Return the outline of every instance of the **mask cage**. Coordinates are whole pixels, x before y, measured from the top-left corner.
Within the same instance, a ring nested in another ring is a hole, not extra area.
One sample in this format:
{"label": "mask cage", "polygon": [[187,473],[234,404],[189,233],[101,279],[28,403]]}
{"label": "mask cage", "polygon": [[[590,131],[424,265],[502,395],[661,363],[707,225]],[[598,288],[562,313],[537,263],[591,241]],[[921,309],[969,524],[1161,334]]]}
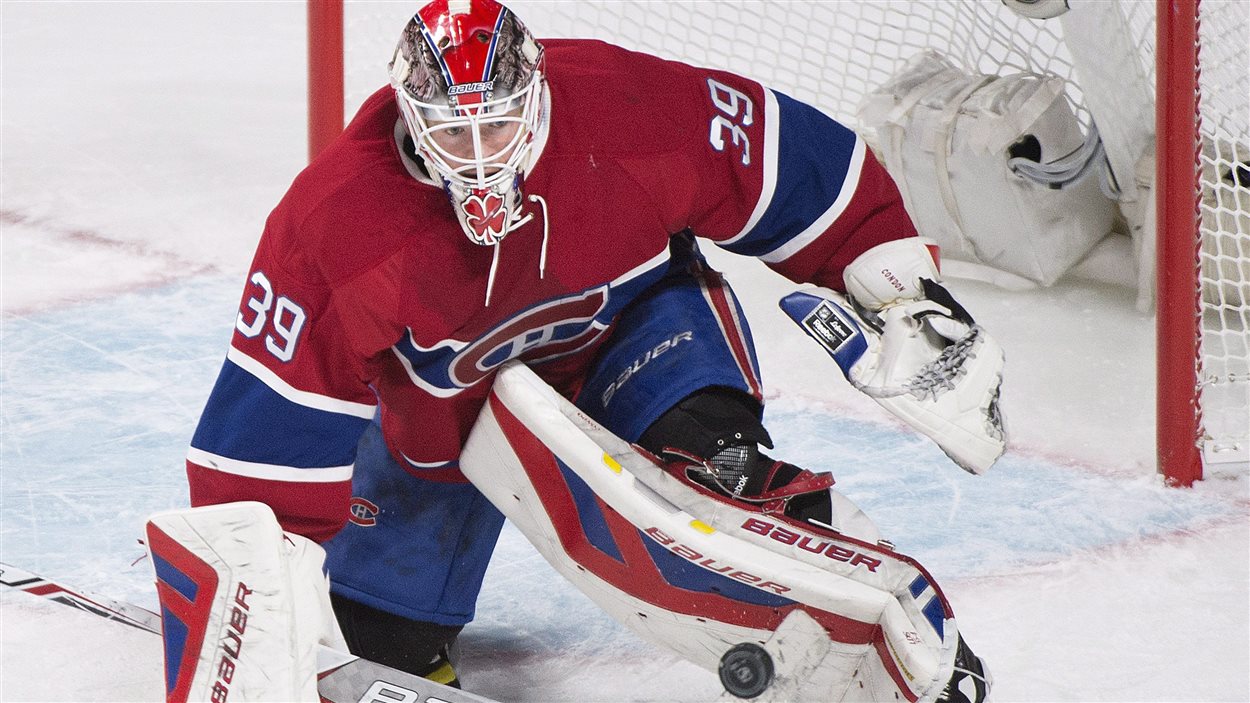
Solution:
{"label": "mask cage", "polygon": [[[400,86],[395,87],[401,114],[416,145],[418,154],[444,179],[462,188],[489,189],[511,182],[522,168],[531,150],[533,136],[537,129],[541,104],[541,72],[535,71],[524,88],[505,96],[459,107],[447,103],[426,102],[416,99]],[[472,156],[455,155],[437,141],[438,134],[462,128],[471,136]],[[483,134],[501,126],[516,125],[515,131],[503,146],[487,153]]]}

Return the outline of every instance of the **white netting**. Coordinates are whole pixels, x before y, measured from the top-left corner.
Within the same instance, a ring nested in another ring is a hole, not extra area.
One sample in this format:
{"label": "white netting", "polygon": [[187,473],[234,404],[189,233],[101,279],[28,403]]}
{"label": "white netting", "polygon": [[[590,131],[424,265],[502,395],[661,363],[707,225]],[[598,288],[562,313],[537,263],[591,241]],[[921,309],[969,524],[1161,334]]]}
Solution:
{"label": "white netting", "polygon": [[[1143,300],[1153,294],[1154,211],[1148,194],[1153,178],[1155,61],[1155,2],[1151,0],[1082,0],[1057,19],[1033,20],[1019,17],[997,0],[687,1],[561,1],[515,0],[507,3],[539,37],[592,37],[690,63],[733,70],[814,105],[857,129],[855,113],[865,95],[885,83],[906,60],[925,48],[937,50],[966,71],[1000,75],[1021,71],[1056,74],[1064,79],[1082,125],[1097,124],[1120,192],[1123,228],[1132,235],[1138,287]],[[1202,407],[1208,460],[1250,454],[1250,341],[1250,171],[1240,165],[1250,161],[1247,48],[1250,31],[1250,3],[1243,0],[1202,0],[1200,35],[1203,103],[1202,279]],[[346,110],[349,117],[368,94],[386,82],[386,63],[403,26],[421,3],[348,1],[346,13]]]}
{"label": "white netting", "polygon": [[1201,245],[1200,249],[1202,338],[1200,407],[1203,415],[1206,461],[1245,461],[1250,453],[1250,307],[1250,183],[1250,67],[1247,56],[1250,45],[1250,4],[1236,0],[1204,0],[1199,7],[1199,104],[1202,150]]}
{"label": "white netting", "polygon": [[[996,1],[942,2],[899,0],[888,2],[727,2],[568,1],[516,0],[508,3],[538,37],[592,37],[694,64],[724,68],[746,75],[824,109],[835,117],[851,124],[857,103],[868,91],[884,83],[902,62],[923,48],[936,48],[964,68],[991,73],[1027,70],[1070,76],[1072,61],[1062,43],[1060,25],[1019,18]],[[347,106],[349,114],[369,92],[386,82],[385,63],[396,38],[418,4],[348,0],[346,46]]]}

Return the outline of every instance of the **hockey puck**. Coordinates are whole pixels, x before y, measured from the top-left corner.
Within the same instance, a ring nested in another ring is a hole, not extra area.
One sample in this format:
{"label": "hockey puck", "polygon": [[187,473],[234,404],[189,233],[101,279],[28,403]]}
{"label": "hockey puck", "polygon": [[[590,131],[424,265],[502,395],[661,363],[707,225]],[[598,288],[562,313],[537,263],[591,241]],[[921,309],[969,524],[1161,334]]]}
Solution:
{"label": "hockey puck", "polygon": [[774,671],[774,666],[770,655],[760,646],[750,643],[741,643],[728,650],[721,658],[718,671],[721,682],[727,692],[739,698],[747,699],[756,697],[765,691],[772,682]]}

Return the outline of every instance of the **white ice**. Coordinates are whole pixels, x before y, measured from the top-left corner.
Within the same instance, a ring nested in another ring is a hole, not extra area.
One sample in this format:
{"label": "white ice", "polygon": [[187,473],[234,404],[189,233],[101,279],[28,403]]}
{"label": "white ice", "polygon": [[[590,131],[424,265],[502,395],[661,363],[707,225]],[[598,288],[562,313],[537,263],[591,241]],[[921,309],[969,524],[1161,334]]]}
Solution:
{"label": "white ice", "polygon": [[[0,560],[149,607],[155,601],[137,537],[146,514],[186,504],[182,455],[225,350],[242,282],[265,217],[305,161],[303,2],[32,2],[0,1],[0,204],[3,328],[0,398]],[[998,701],[1250,701],[1250,483],[1244,475],[1219,475],[1188,490],[1165,488],[1153,470],[1153,318],[1134,309],[1131,290],[1069,281],[1045,291],[1009,293],[971,282],[953,281],[955,293],[1002,342],[1009,360],[1003,403],[1011,434],[1009,453],[986,477],[969,476],[844,383],[831,365],[775,311],[776,296],[787,286],[757,264],[715,255],[745,300],[758,342],[770,398],[769,423],[786,459],[833,472],[844,492],[864,506],[898,545],[940,578],[966,636],[994,671]],[[516,532],[508,528],[488,574],[477,619],[463,634],[465,683],[480,694],[517,701],[706,701],[721,695],[715,676],[642,643],[564,583]],[[0,700],[156,700],[162,696],[159,640],[154,637],[22,595],[0,597]]]}

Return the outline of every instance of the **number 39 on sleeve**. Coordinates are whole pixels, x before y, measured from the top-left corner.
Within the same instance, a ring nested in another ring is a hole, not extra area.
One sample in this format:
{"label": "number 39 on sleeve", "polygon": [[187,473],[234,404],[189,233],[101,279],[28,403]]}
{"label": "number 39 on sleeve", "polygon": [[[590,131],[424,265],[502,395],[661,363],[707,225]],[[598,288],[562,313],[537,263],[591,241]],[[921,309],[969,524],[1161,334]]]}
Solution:
{"label": "number 39 on sleeve", "polygon": [[746,94],[709,77],[707,81],[712,103],[721,114],[716,114],[711,121],[709,135],[709,142],[716,151],[722,151],[727,147],[724,132],[728,132],[732,142],[741,152],[741,162],[744,167],[750,165],[750,145],[748,137],[743,127],[750,126],[754,123],[754,109],[752,101]]}
{"label": "number 39 on sleeve", "polygon": [[261,271],[255,271],[249,279],[252,293],[245,301],[236,319],[236,329],[247,338],[255,338],[268,328],[270,332],[265,337],[265,348],[280,361],[287,362],[293,358],[301,329],[306,319],[305,311],[296,303],[284,295],[275,298],[273,287],[266,275]]}

